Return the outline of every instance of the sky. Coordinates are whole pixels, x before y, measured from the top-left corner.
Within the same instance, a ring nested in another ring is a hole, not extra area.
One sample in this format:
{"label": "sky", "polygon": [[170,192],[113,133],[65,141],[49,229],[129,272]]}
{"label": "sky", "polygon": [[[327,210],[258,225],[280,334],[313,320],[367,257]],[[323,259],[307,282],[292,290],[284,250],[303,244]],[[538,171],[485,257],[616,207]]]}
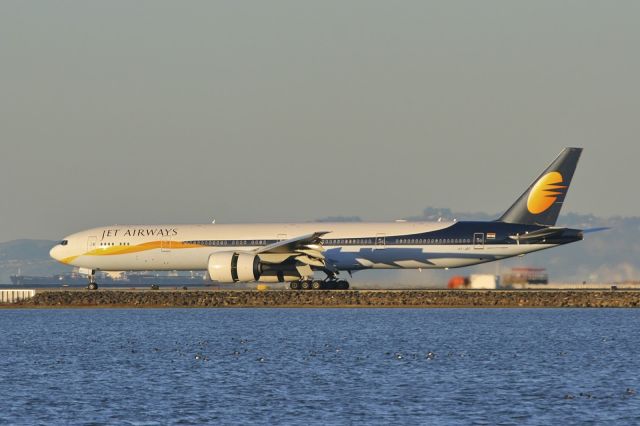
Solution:
{"label": "sky", "polygon": [[427,206],[496,213],[504,211],[566,145],[586,148],[566,201],[565,211],[610,216],[640,216],[637,166],[640,155],[640,2],[562,1],[517,2],[503,1],[216,1],[111,1],[1,2],[0,13],[0,242],[24,237],[55,239],[87,227],[131,223],[223,223],[308,221],[328,216],[359,216],[366,220],[387,221],[418,214]]}

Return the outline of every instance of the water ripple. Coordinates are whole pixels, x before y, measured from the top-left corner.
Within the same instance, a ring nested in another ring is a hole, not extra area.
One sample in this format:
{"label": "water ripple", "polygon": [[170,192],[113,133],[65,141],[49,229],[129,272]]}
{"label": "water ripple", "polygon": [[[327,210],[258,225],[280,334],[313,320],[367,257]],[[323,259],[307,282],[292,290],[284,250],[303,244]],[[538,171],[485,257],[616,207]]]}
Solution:
{"label": "water ripple", "polygon": [[201,309],[124,310],[0,310],[0,397],[3,402],[0,424],[43,424],[72,423],[148,425],[165,424],[390,424],[529,424],[640,423],[640,357],[635,356],[640,335],[640,310],[518,309],[330,309]]}

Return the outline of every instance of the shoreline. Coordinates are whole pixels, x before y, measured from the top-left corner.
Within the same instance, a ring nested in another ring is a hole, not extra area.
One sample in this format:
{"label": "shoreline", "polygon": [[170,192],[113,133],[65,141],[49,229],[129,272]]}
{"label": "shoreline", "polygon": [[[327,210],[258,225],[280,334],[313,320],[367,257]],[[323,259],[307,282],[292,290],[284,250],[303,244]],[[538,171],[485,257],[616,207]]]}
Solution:
{"label": "shoreline", "polygon": [[626,290],[417,290],[348,290],[344,291],[238,290],[146,290],[38,290],[33,298],[14,303],[0,304],[0,309],[97,308],[284,308],[474,308],[640,308],[640,291]]}

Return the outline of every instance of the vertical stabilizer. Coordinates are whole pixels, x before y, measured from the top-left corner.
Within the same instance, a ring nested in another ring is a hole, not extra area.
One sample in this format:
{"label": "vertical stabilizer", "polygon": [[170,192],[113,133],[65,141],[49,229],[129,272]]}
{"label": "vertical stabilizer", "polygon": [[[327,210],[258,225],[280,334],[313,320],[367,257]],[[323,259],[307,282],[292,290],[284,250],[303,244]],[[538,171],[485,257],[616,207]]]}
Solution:
{"label": "vertical stabilizer", "polygon": [[582,148],[565,148],[555,160],[531,185],[519,198],[502,216],[499,221],[510,223],[543,225],[548,226],[555,225],[567,193],[582,150]]}

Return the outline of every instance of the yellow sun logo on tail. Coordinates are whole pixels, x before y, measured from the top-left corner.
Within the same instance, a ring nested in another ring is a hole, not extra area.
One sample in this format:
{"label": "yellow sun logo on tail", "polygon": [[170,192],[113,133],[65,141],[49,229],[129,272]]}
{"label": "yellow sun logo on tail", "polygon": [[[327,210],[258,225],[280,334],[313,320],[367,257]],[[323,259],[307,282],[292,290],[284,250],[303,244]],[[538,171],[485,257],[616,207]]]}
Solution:
{"label": "yellow sun logo on tail", "polygon": [[527,208],[531,214],[539,214],[544,212],[550,208],[556,201],[558,196],[562,195],[567,186],[561,185],[563,182],[563,176],[558,172],[554,171],[545,175],[539,179],[530,191],[527,203]]}

